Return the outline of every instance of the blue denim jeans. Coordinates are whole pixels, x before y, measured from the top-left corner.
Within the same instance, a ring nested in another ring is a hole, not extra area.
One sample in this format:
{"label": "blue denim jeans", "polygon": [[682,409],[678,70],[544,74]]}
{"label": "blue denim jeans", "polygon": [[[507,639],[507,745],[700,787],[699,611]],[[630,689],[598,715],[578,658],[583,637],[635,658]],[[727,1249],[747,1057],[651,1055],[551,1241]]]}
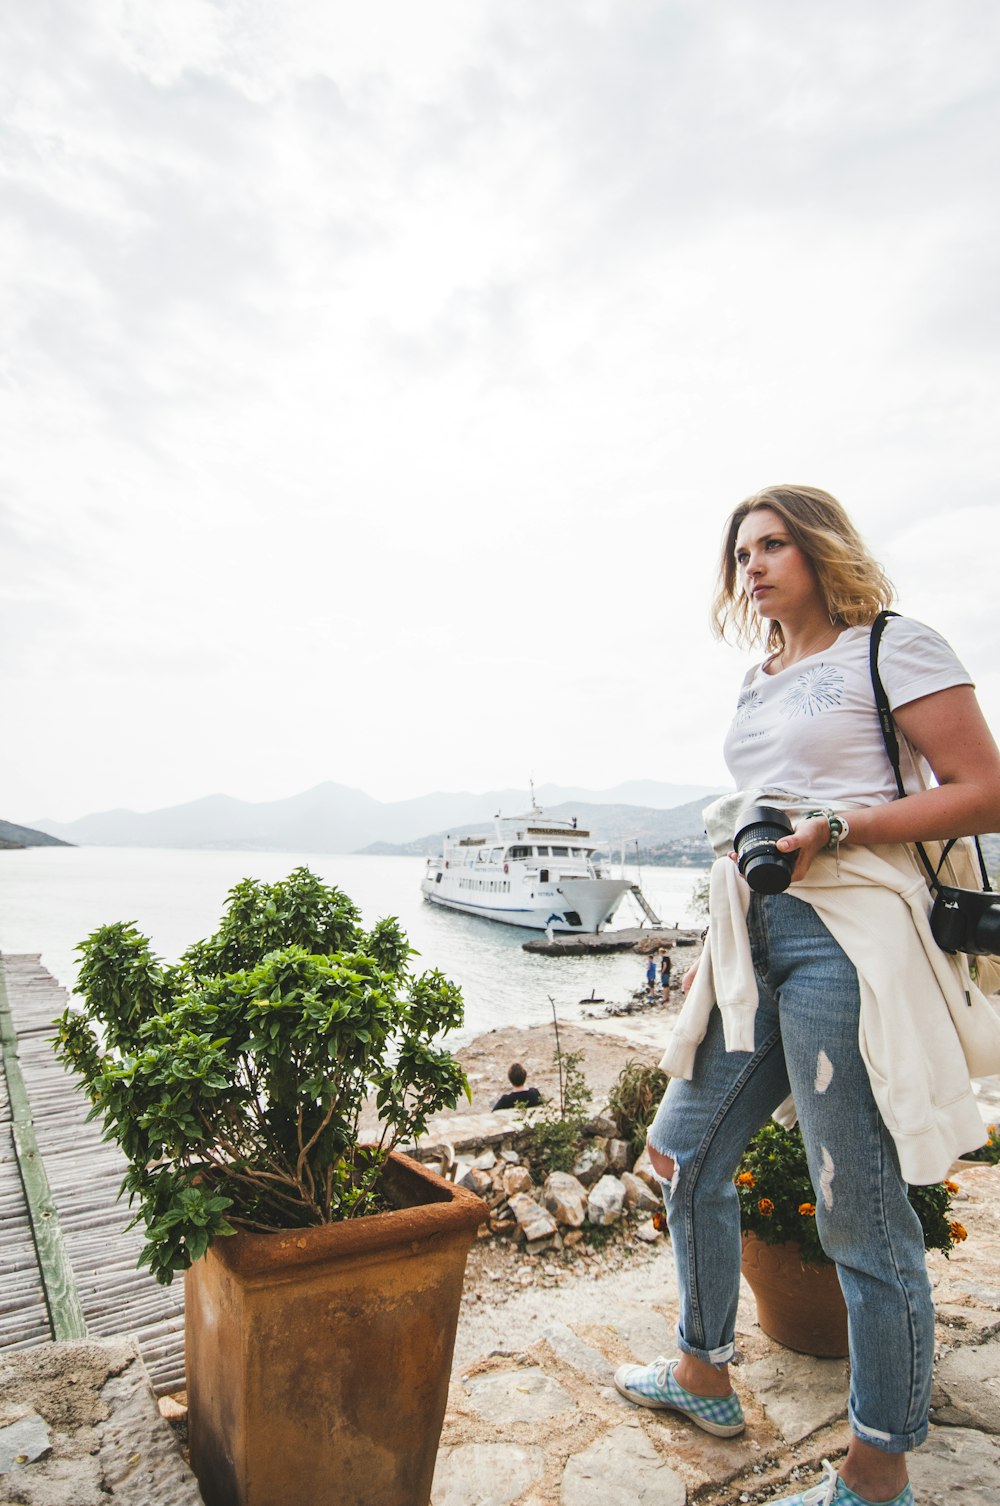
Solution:
{"label": "blue denim jeans", "polygon": [[790,1092],[794,1095],[816,1197],[818,1231],[826,1253],[835,1261],[848,1308],[851,1369],[850,1423],[862,1440],[894,1453],[914,1448],[926,1438],[934,1346],[934,1320],[921,1225],[907,1198],[894,1145],[877,1110],[858,1047],[859,993],[855,969],[808,902],[782,894],[752,897],[748,925],[758,989],[754,1052],[726,1052],[719,1009],[697,1054],[692,1081],[672,1079],[649,1132],[649,1144],[675,1162],[675,1175],[663,1193],[678,1273],[680,1304],[678,1339],[681,1350],[718,1365],[733,1357],[741,1252],[739,1205],[733,1177],[746,1143]]}

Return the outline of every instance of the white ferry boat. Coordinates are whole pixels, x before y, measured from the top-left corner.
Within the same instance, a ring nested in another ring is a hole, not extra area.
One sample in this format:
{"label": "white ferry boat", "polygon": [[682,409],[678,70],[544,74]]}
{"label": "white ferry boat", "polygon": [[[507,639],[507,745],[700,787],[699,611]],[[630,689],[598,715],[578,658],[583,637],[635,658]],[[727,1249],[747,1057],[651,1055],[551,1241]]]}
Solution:
{"label": "white ferry boat", "polygon": [[520,927],[557,932],[596,933],[611,921],[625,893],[635,892],[648,915],[652,914],[632,880],[614,878],[603,871],[588,832],[578,828],[575,818],[571,821],[548,818],[535,804],[529,814],[513,817],[497,816],[494,834],[445,839],[443,856],[428,859],[421,887],[426,900],[463,912]]}

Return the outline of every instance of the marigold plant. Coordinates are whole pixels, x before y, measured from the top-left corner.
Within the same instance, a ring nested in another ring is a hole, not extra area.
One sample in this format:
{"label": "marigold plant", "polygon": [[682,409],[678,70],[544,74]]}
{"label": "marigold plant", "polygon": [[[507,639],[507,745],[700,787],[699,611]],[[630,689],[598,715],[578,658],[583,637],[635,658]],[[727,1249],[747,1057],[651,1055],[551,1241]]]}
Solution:
{"label": "marigold plant", "polygon": [[973,1151],[966,1152],[962,1159],[995,1165],[1000,1163],[1000,1130],[996,1124],[991,1124],[987,1127],[988,1139],[986,1144]]}
{"label": "marigold plant", "polygon": [[[769,1244],[798,1243],[805,1263],[830,1264],[821,1246],[816,1221],[815,1191],[810,1178],[804,1144],[798,1127],[790,1131],[770,1120],[751,1140],[737,1170],[734,1181],[740,1205],[742,1228]],[[939,1249],[947,1256],[953,1247],[968,1236],[962,1225],[951,1217],[951,1196],[959,1190],[956,1183],[946,1182],[909,1188],[909,1198],[920,1220],[927,1249]]]}

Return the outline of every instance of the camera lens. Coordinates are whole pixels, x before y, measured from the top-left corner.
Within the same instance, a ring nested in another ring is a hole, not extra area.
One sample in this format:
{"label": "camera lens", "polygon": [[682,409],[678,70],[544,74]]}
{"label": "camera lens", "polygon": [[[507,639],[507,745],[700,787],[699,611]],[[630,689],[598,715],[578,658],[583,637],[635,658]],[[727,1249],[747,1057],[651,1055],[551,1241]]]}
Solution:
{"label": "camera lens", "polygon": [[785,812],[777,808],[762,805],[748,807],[742,812],[734,841],[739,871],[751,889],[760,894],[776,894],[784,891],[789,886],[796,855],[780,852],[775,845],[778,839],[792,834],[792,824]]}

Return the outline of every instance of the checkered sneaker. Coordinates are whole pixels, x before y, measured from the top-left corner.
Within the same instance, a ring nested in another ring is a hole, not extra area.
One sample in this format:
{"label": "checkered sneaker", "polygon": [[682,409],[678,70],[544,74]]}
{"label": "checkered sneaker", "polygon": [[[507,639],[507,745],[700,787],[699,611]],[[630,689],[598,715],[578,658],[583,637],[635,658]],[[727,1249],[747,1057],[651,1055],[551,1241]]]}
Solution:
{"label": "checkered sneaker", "polygon": [[[768,1506],[874,1506],[868,1500],[851,1490],[840,1478],[835,1468],[824,1458],[823,1463],[824,1477],[818,1484],[800,1493],[780,1498]],[[914,1506],[914,1495],[909,1482],[900,1493],[883,1506]]]}
{"label": "checkered sneaker", "polygon": [[673,1371],[677,1361],[660,1357],[650,1365],[642,1366],[629,1364],[619,1367],[614,1376],[615,1385],[620,1393],[634,1403],[648,1407],[669,1409],[679,1412],[707,1432],[719,1437],[732,1437],[744,1431],[745,1421],[738,1397],[733,1392],[724,1397],[702,1396],[689,1392],[674,1379]]}

